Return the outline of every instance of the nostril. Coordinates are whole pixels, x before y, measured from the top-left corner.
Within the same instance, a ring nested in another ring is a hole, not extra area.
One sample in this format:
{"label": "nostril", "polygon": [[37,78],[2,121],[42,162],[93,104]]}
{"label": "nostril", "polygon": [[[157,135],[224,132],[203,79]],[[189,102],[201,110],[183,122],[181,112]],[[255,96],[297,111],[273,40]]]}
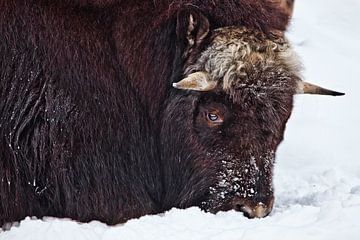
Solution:
{"label": "nostril", "polygon": [[245,207],[246,204],[245,199],[239,198],[235,198],[234,200],[233,198],[232,204],[232,208],[236,211],[242,212],[244,207]]}
{"label": "nostril", "polygon": [[243,215],[248,218],[254,218],[253,210],[249,207],[248,206],[244,206],[241,208],[241,212],[243,212]]}
{"label": "nostril", "polygon": [[244,206],[243,204],[235,204],[234,206],[234,210],[237,211],[242,212],[242,210]]}
{"label": "nostril", "polygon": [[236,198],[238,199],[234,199],[231,205],[233,210],[243,213],[245,217],[250,218],[261,218],[265,217],[271,212],[273,204],[273,198],[271,199],[267,202],[265,202],[269,204],[266,204],[262,202],[257,202],[251,201],[247,199],[242,199]]}
{"label": "nostril", "polygon": [[236,203],[233,205],[233,209],[236,211],[241,212],[243,213],[245,217],[249,218],[253,218],[254,216],[253,217],[253,212],[250,207],[247,206],[242,203]]}

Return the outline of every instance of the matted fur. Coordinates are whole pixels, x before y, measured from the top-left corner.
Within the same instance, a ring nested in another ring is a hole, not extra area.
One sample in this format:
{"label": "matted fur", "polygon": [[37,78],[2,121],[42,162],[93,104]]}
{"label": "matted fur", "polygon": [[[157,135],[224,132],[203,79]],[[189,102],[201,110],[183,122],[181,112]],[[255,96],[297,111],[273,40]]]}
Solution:
{"label": "matted fur", "polygon": [[183,75],[184,63],[181,58],[183,54],[176,35],[176,27],[188,20],[177,15],[192,6],[209,20],[211,30],[225,26],[242,26],[267,32],[273,29],[284,30],[288,22],[286,14],[268,1],[241,0],[211,1],[193,0],[181,1],[63,0],[41,0],[37,1],[3,0],[0,4],[0,211],[0,225],[5,222],[22,220],[25,216],[44,216],[67,217],[85,222],[97,219],[111,225],[147,214],[154,214],[176,207],[200,206],[208,197],[210,187],[216,183],[218,168],[217,164],[209,158],[204,158],[205,145],[198,141],[198,136],[194,131],[193,123],[197,94],[180,93],[171,88],[173,82]]}
{"label": "matted fur", "polygon": [[[211,80],[218,82],[226,92],[231,93],[238,87],[247,85],[247,80],[254,72],[260,72],[270,68],[272,73],[274,73],[274,68],[277,73],[285,72],[301,80],[301,64],[297,56],[291,47],[289,43],[280,32],[265,34],[260,31],[243,27],[227,27],[214,30],[211,38],[211,42],[196,61],[185,69],[185,75],[199,71],[205,71],[211,76]],[[254,70],[258,67],[258,71]]]}

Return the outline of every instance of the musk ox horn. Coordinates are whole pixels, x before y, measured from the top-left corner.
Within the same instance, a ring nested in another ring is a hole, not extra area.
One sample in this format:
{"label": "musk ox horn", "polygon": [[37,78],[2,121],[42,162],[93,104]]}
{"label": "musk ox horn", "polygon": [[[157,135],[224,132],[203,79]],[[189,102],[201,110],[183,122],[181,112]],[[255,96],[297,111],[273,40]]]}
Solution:
{"label": "musk ox horn", "polygon": [[177,83],[173,83],[173,87],[178,89],[187,90],[203,91],[204,92],[213,90],[216,86],[217,84],[216,82],[211,80],[209,74],[206,72],[196,72],[191,74]]}
{"label": "musk ox horn", "polygon": [[313,84],[302,81],[299,81],[298,83],[297,94],[313,94],[322,95],[341,96],[346,94],[344,93],[343,93],[327,89],[321,87]]}

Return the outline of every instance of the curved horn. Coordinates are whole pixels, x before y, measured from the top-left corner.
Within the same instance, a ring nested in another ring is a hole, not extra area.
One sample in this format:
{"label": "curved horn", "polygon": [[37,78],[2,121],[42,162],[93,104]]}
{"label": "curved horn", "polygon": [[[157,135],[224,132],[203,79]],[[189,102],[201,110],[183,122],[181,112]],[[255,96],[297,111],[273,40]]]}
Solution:
{"label": "curved horn", "polygon": [[321,87],[313,84],[302,81],[299,81],[298,83],[297,94],[313,94],[322,95],[341,96],[346,94],[344,93],[343,93],[327,89]]}
{"label": "curved horn", "polygon": [[179,89],[186,90],[205,91],[209,91],[213,90],[216,86],[217,84],[216,82],[211,80],[209,74],[206,72],[195,72],[180,81],[176,83],[173,83],[173,87]]}

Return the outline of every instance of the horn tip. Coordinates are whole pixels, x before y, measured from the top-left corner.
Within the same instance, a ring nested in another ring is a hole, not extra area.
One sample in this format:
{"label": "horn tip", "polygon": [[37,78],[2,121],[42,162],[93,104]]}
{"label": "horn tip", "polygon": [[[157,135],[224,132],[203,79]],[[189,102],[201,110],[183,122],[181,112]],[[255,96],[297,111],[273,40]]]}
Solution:
{"label": "horn tip", "polygon": [[332,96],[344,96],[345,94],[346,93],[339,92],[335,92],[335,90],[332,94]]}

